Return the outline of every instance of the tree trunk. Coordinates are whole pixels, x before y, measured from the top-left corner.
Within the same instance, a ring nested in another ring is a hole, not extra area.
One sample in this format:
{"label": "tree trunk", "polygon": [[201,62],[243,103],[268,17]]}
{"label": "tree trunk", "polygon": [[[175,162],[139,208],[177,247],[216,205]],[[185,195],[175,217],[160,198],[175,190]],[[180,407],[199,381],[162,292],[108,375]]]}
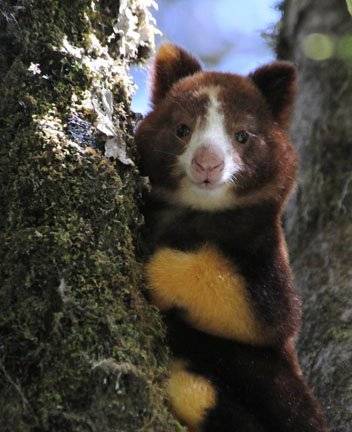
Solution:
{"label": "tree trunk", "polygon": [[352,260],[352,169],[352,19],[348,12],[345,0],[288,0],[283,3],[283,17],[278,42],[278,57],[292,60],[297,64],[300,75],[300,89],[294,117],[292,135],[301,157],[301,168],[299,185],[287,216],[287,228],[296,283],[303,295],[304,311],[304,322],[299,343],[301,361],[316,394],[325,407],[332,431],[350,432],[352,422],[352,294],[351,264]]}
{"label": "tree trunk", "polygon": [[128,65],[144,57],[153,44],[154,28],[148,7],[153,3],[148,0],[0,0],[0,352],[0,430],[13,432],[40,431],[95,431],[99,432],[174,431],[177,425],[166,409],[160,384],[167,358],[161,322],[153,309],[146,304],[140,293],[140,269],[136,260],[135,248],[142,219],[138,207],[142,185],[137,171],[132,162],[135,152],[132,144],[133,116],[129,107],[132,86],[128,73]]}

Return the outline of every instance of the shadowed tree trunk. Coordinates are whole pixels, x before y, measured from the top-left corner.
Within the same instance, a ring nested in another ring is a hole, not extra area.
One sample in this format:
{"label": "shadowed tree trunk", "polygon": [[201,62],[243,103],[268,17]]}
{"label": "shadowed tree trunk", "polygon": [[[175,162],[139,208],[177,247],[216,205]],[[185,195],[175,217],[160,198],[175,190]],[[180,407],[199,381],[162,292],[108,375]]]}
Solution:
{"label": "shadowed tree trunk", "polygon": [[135,245],[142,218],[137,207],[141,189],[140,177],[132,162],[135,150],[132,145],[133,119],[129,106],[132,85],[128,73],[129,64],[142,59],[153,45],[154,27],[148,8],[153,2],[148,0],[44,0],[0,0],[0,355],[0,430],[5,432],[48,431],[95,431],[99,432],[174,431],[177,425],[166,409],[160,383],[167,357],[163,339],[163,329],[158,317],[139,294],[140,271],[135,256]]}
{"label": "shadowed tree trunk", "polygon": [[287,220],[291,257],[295,272],[297,285],[302,291],[304,303],[304,322],[299,344],[300,355],[304,370],[325,408],[333,432],[350,432],[352,423],[352,275],[351,269],[352,255],[352,56],[352,19],[348,12],[345,0],[287,0],[283,5],[284,14],[279,36],[278,57],[292,60],[297,64],[300,74],[300,91],[295,113],[292,134],[301,157],[301,169],[299,186],[290,209]]}

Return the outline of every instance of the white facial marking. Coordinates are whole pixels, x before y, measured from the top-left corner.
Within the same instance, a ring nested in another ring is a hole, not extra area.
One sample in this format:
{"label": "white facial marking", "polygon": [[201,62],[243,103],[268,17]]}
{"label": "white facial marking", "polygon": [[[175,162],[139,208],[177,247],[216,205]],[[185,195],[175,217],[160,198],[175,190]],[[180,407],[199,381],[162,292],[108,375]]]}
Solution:
{"label": "white facial marking", "polygon": [[[197,93],[202,94],[207,94],[209,98],[208,110],[206,115],[205,124],[198,119],[190,141],[184,153],[179,157],[178,161],[182,171],[186,173],[186,177],[182,180],[182,184],[177,193],[177,199],[180,204],[185,204],[194,208],[206,210],[218,210],[231,207],[234,201],[233,193],[230,189],[233,178],[241,168],[239,157],[234,151],[231,140],[225,128],[225,116],[221,109],[221,104],[218,97],[219,88],[213,86],[202,89]],[[209,185],[197,183],[192,174],[192,161],[196,152],[200,147],[206,147],[218,154],[223,155],[224,161],[224,167],[220,177],[216,184]]]}

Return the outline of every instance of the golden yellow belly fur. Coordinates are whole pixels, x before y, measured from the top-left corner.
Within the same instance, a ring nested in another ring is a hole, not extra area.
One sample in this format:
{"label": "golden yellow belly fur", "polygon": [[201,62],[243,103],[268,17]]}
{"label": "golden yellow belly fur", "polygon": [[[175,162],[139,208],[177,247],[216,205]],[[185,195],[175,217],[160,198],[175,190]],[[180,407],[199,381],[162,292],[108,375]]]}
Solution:
{"label": "golden yellow belly fur", "polygon": [[183,362],[175,361],[172,366],[170,377],[167,384],[167,389],[171,405],[177,417],[184,422],[191,428],[190,431],[194,432],[198,431],[201,423],[205,416],[206,412],[216,404],[216,393],[215,389],[209,380],[199,375],[188,372]]}
{"label": "golden yellow belly fur", "polygon": [[161,248],[153,256],[146,268],[146,272],[153,303],[159,308],[164,311],[174,307],[181,307],[187,312],[186,316],[189,322],[196,328],[210,334],[256,345],[265,345],[269,339],[268,332],[258,320],[250,303],[245,280],[228,260],[212,246],[204,245],[199,250],[191,252],[184,252],[168,248]]}

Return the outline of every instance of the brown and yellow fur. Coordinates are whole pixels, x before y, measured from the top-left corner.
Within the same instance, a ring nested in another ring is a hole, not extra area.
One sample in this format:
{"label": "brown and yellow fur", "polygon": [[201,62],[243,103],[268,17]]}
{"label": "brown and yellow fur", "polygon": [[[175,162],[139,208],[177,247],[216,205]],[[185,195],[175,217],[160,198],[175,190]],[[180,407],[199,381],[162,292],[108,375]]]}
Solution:
{"label": "brown and yellow fur", "polygon": [[[292,286],[292,279],[281,221],[284,206],[295,181],[296,169],[296,154],[286,135],[296,87],[296,70],[290,63],[278,62],[260,68],[247,77],[231,74],[203,72],[197,60],[178,47],[168,44],[160,49],[154,62],[152,99],[153,109],[139,125],[136,135],[142,173],[150,178],[152,190],[146,205],[146,225],[150,248],[146,269],[150,300],[163,312],[168,330],[168,341],[174,357],[167,386],[171,405],[177,416],[194,432],[326,432],[327,428],[319,406],[305,382],[298,364],[293,341],[297,334],[300,322],[300,302]],[[196,155],[201,146],[206,163],[196,156],[189,163],[186,156],[194,147]],[[213,165],[214,150],[222,163]],[[245,144],[239,142],[244,130],[246,134]]]}

